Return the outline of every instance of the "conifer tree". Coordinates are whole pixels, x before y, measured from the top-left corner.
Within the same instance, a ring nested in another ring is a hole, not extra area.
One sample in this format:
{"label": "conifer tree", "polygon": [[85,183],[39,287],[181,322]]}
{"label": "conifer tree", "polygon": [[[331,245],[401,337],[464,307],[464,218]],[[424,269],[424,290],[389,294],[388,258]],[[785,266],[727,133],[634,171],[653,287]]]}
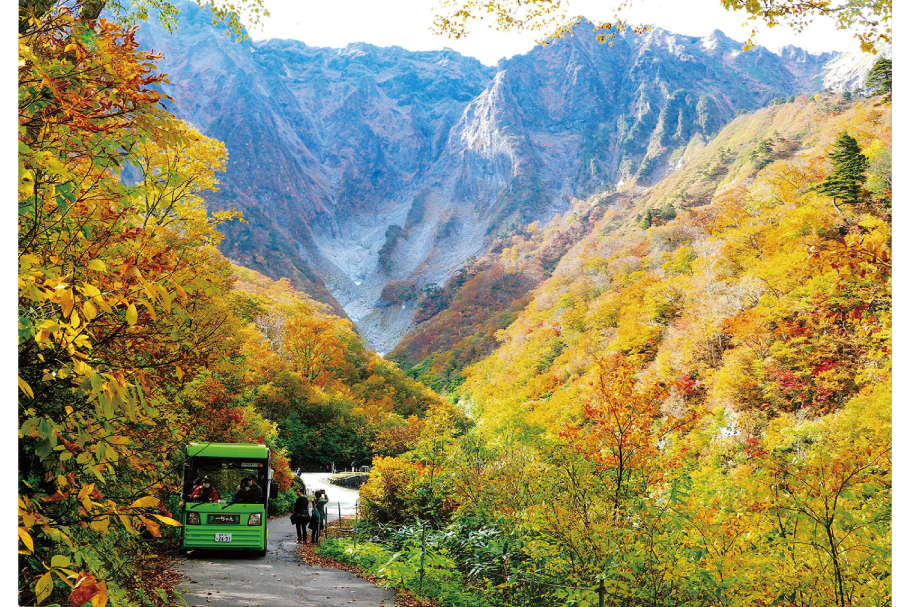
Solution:
{"label": "conifer tree", "polygon": [[870,89],[874,95],[885,94],[890,93],[892,88],[892,60],[882,57],[877,60],[867,77],[865,84],[866,88]]}
{"label": "conifer tree", "polygon": [[646,230],[650,228],[652,224],[653,216],[652,212],[649,208],[646,212],[639,225],[640,229]]}
{"label": "conifer tree", "polygon": [[843,132],[838,138],[833,149],[829,152],[828,157],[833,161],[833,168],[831,172],[822,182],[819,187],[819,191],[834,197],[836,206],[838,201],[853,204],[858,202],[862,186],[866,179],[865,172],[868,167],[868,160],[861,152],[857,142],[854,138]]}

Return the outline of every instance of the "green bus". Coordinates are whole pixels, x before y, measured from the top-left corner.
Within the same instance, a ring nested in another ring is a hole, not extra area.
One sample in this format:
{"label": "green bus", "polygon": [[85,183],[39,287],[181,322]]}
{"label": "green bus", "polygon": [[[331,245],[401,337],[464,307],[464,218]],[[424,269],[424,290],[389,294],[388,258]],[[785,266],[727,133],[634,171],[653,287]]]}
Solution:
{"label": "green bus", "polygon": [[[187,551],[195,549],[242,550],[251,551],[263,557],[267,550],[267,511],[268,497],[277,491],[269,464],[270,451],[264,444],[191,443],[187,446],[183,475],[183,499],[184,505],[182,550]],[[241,491],[239,487],[255,482],[255,489]]]}

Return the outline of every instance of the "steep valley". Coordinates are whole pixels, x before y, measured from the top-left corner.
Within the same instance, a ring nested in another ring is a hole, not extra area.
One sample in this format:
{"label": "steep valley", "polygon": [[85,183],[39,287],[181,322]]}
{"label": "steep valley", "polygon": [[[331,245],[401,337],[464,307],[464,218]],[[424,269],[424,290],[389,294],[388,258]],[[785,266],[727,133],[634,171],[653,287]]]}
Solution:
{"label": "steep valley", "polygon": [[619,190],[633,192],[652,186],[683,165],[737,114],[827,87],[855,87],[856,71],[848,57],[809,54],[791,46],[776,54],[761,48],[748,52],[718,31],[700,39],[657,30],[643,36],[620,35],[612,46],[598,44],[587,31],[489,67],[452,51],[414,52],[355,43],[342,49],[316,48],[291,39],[235,43],[210,24],[210,15],[193,4],[182,4],[178,31],[171,35],[152,19],[139,32],[143,45],[163,54],[162,67],[171,81],[164,89],[175,101],[173,110],[207,135],[225,141],[230,157],[219,191],[208,199],[212,207],[241,209],[248,223],[229,223],[221,249],[232,260],[276,278],[283,276],[353,320],[370,345],[378,351],[389,352],[414,325],[415,314],[428,292],[446,283],[470,258],[484,255],[517,227],[569,212],[580,198]]}

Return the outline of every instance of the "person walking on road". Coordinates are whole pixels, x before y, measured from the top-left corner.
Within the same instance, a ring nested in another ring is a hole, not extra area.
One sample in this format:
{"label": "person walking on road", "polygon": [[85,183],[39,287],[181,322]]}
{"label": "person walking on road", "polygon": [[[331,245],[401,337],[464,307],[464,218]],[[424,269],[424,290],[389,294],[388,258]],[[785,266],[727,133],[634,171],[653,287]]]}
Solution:
{"label": "person walking on road", "polygon": [[309,501],[302,489],[297,489],[297,498],[294,507],[294,512],[296,519],[295,525],[297,534],[297,544],[307,543],[307,525],[310,519],[308,512],[309,506]]}

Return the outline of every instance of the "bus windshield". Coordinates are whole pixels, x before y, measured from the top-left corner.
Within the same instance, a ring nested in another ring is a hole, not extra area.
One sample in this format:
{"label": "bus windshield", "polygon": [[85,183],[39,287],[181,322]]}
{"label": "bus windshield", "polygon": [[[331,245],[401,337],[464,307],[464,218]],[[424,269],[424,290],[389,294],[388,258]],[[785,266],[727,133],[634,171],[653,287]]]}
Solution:
{"label": "bus windshield", "polygon": [[[267,460],[252,460],[244,458],[214,457],[196,456],[191,459],[184,490],[187,502],[208,501],[197,492],[194,498],[194,491],[204,478],[208,478],[212,488],[217,492],[219,501],[229,503],[255,503],[264,504],[266,500],[264,488],[268,482],[267,469]],[[248,490],[242,492],[241,487],[244,481],[254,481]]]}

